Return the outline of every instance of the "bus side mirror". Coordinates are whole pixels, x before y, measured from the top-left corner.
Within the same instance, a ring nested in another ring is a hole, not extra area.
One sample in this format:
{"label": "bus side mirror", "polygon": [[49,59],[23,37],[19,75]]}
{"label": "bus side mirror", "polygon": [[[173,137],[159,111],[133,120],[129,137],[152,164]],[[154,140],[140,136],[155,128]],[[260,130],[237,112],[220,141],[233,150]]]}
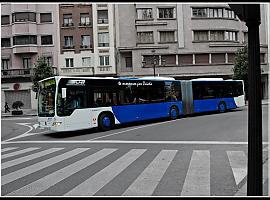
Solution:
{"label": "bus side mirror", "polygon": [[62,98],[66,98],[66,89],[68,88],[62,88]]}

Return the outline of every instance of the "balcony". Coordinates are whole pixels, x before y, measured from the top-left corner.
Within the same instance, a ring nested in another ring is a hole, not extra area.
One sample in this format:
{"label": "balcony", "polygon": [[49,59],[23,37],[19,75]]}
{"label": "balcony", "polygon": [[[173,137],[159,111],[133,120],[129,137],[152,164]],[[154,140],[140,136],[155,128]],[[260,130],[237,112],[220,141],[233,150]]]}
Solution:
{"label": "balcony", "polygon": [[94,72],[94,67],[68,67],[70,68],[63,67],[65,68],[61,68],[61,75],[72,75],[70,74],[75,75],[92,75],[96,74]]}
{"label": "balcony", "polygon": [[[28,78],[32,76],[33,74],[33,69],[31,68],[27,68],[29,69],[9,69],[1,70],[1,77],[2,79],[7,78],[20,78],[18,77],[24,78]],[[57,73],[57,69],[56,67],[52,67],[53,73],[55,75],[59,74]]]}
{"label": "balcony", "polygon": [[13,46],[13,52],[14,54],[23,53],[38,53],[38,50],[37,45],[33,44],[28,44],[30,45],[17,45]]}

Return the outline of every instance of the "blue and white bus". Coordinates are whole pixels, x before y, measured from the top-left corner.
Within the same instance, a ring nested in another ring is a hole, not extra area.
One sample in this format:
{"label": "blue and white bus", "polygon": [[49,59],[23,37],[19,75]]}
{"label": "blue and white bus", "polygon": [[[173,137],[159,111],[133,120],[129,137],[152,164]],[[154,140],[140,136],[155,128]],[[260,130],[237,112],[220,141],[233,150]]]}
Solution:
{"label": "blue and white bus", "polygon": [[45,79],[39,82],[38,105],[38,118],[39,126],[43,128],[48,128],[54,131],[72,131],[97,127],[103,130],[109,130],[116,124],[121,124],[131,122],[161,118],[166,118],[175,119],[181,116],[197,113],[212,111],[218,111],[222,112],[239,107],[244,106],[244,90],[243,81],[214,79],[176,80],[174,78],[164,77],[123,78],[103,77],[72,77],[57,76]]}

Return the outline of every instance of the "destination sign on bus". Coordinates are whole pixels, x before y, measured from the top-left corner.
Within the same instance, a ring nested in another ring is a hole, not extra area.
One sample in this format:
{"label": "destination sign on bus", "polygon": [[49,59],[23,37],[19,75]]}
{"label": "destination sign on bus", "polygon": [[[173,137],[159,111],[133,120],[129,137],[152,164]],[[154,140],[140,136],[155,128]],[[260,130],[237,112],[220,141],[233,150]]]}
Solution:
{"label": "destination sign on bus", "polygon": [[152,86],[152,82],[150,81],[136,82],[120,82],[119,80],[118,84],[119,86],[123,85],[121,86]]}

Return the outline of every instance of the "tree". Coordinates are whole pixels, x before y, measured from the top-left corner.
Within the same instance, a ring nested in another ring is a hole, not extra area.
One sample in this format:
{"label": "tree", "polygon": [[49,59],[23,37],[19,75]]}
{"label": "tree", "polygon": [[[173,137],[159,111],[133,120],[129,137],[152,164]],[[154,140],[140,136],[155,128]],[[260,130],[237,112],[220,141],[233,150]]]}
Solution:
{"label": "tree", "polygon": [[247,46],[243,46],[245,47],[238,49],[236,53],[234,66],[233,70],[234,74],[233,75],[233,79],[238,80],[242,80],[244,81],[244,85],[245,91],[246,99],[248,99],[248,50]]}
{"label": "tree", "polygon": [[44,57],[42,56],[40,57],[38,57],[36,64],[35,62],[35,67],[33,69],[33,79],[32,77],[33,86],[32,84],[33,91],[37,92],[38,86],[38,81],[39,81],[46,78],[53,76],[53,71],[51,67],[46,62]]}

